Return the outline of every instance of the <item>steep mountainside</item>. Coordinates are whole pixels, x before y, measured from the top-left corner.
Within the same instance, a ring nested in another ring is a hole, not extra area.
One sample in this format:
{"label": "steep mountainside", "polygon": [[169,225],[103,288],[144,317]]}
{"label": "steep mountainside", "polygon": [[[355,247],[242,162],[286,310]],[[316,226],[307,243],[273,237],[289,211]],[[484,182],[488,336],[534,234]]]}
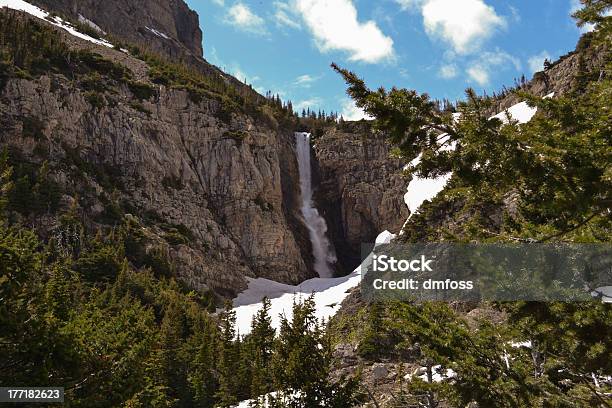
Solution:
{"label": "steep mountainside", "polygon": [[93,23],[102,30],[126,42],[140,45],[146,44],[156,51],[165,53],[171,57],[183,59],[189,56],[202,57],[203,52],[202,43],[202,32],[199,26],[198,16],[194,11],[190,10],[183,0],[146,0],[109,1],[89,0],[37,0],[32,2],[48,10],[64,14],[75,20],[88,21]]}
{"label": "steep mountainside", "polygon": [[[72,67],[70,76],[55,69],[21,78],[8,75],[0,92],[1,144],[9,148],[13,160],[24,172],[31,171],[34,180],[44,162],[48,169],[48,178],[58,187],[60,198],[45,211],[33,212],[15,205],[17,212],[44,235],[58,227],[58,216],[72,208],[91,229],[121,223],[125,214],[131,214],[145,229],[147,251],[160,251],[168,255],[180,277],[191,287],[203,290],[209,288],[220,294],[230,295],[246,286],[245,276],[262,276],[288,283],[296,283],[313,276],[309,263],[309,246],[298,206],[299,187],[291,127],[279,126],[269,106],[262,106],[249,113],[236,106],[226,96],[202,89],[182,90],[180,86],[154,84],[149,77],[150,66],[122,52],[80,40],[58,30],[59,36],[82,55],[82,60]],[[18,17],[30,24],[41,24],[24,15]],[[178,68],[158,62],[162,70]]]}
{"label": "steep mountainside", "polygon": [[384,230],[397,234],[410,213],[403,199],[406,190],[407,180],[401,175],[404,164],[401,160],[392,158],[390,154],[391,147],[384,134],[372,130],[370,122],[346,122],[330,129],[315,141],[314,150],[317,161],[320,186],[317,199],[327,221],[330,237],[336,245],[336,250],[341,266],[347,271],[353,270],[361,259],[361,245],[373,242],[377,235]]}
{"label": "steep mountainside", "polygon": [[[81,15],[116,37],[141,43],[139,24],[150,24],[171,35],[172,41],[155,34],[148,43],[168,56],[191,54],[195,62],[189,69],[133,47],[129,53],[83,40],[53,27],[51,44],[27,44],[48,59],[42,64],[33,57],[24,59],[20,73],[7,66],[0,90],[0,143],[7,147],[21,177],[33,187],[44,176],[57,192],[42,210],[13,202],[13,215],[37,229],[44,238],[63,233],[59,218],[69,212],[77,213],[90,234],[120,225],[128,220],[142,228],[142,256],[126,253],[138,267],[161,263],[150,259],[169,258],[165,273],[175,274],[191,288],[230,297],[246,287],[246,277],[263,277],[293,285],[313,276],[311,246],[299,206],[299,181],[293,133],[299,126],[296,118],[274,102],[270,102],[230,76],[221,73],[196,55],[201,49],[182,40],[175,27],[194,28],[182,2],[150,2],[132,14],[133,2],[54,2],[51,9],[69,16]],[[369,130],[347,124],[349,143],[336,143],[341,134],[332,129],[320,142],[315,159],[320,160],[320,191],[318,202],[330,221],[331,237],[341,254],[345,271],[350,271],[359,254],[360,243],[371,241],[381,229],[398,229],[406,215],[401,198],[403,191],[398,162],[387,162],[388,147],[380,137],[370,138]],[[23,24],[41,27],[49,24],[21,13],[2,11]],[[374,185],[377,179],[388,180],[383,187]],[[111,18],[123,23],[110,25]]]}

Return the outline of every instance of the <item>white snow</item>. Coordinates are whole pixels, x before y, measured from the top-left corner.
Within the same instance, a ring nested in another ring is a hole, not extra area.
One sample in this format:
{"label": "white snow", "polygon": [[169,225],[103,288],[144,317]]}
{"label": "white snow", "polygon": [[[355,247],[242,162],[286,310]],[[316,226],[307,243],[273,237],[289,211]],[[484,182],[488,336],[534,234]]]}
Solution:
{"label": "white snow", "polygon": [[[407,192],[403,198],[410,211],[411,215],[417,212],[419,208],[424,202],[432,199],[444,189],[451,177],[451,173],[434,178],[427,178],[413,177],[407,188]],[[537,111],[537,108],[528,106],[527,102],[521,102],[512,106],[506,110],[493,116],[489,119],[497,118],[507,125],[511,120],[515,120],[519,123],[526,123],[530,121]],[[443,150],[454,150],[456,144],[452,143],[444,146]],[[421,156],[418,156],[406,169],[419,163]],[[458,121],[462,113],[453,113],[453,120]],[[440,136],[440,143],[444,143],[447,140],[444,134]],[[545,96],[544,98],[550,98],[554,96],[554,92]]]}
{"label": "white snow", "polygon": [[408,192],[404,195],[404,200],[409,209],[411,214],[416,213],[418,209],[422,204],[424,202],[432,199],[444,189],[450,178],[451,174],[450,173],[436,178],[429,178],[413,177],[407,188]]}
{"label": "white snow", "polygon": [[22,0],[0,0],[0,8],[6,7],[11,9],[23,11],[33,16],[46,21],[53,25],[61,28],[73,35],[80,38],[96,44],[106,46],[112,49],[113,45],[111,43],[105,40],[99,40],[78,31],[67,22],[58,17],[50,17],[50,14],[43,10]]}
{"label": "white snow", "polygon": [[[237,322],[236,326],[241,336],[250,333],[252,317],[261,309],[263,297],[269,297],[271,304],[270,313],[273,327],[277,329],[280,327],[280,316],[283,315],[291,319],[294,300],[304,299],[314,293],[315,314],[318,319],[326,321],[337,313],[343,300],[348,296],[349,290],[357,286],[361,280],[361,265],[350,274],[344,277],[334,278],[315,278],[307,280],[296,286],[288,285],[262,278],[254,279],[249,279],[248,288],[237,296],[233,301]],[[388,243],[396,236],[388,231],[383,231],[376,239],[376,244]],[[365,266],[369,263],[369,258],[364,261]]]}
{"label": "white snow", "polygon": [[96,24],[82,15],[80,14],[79,13],[78,18],[79,22],[86,24],[97,31],[103,34],[105,34],[107,33],[103,30]]}
{"label": "white snow", "polygon": [[[277,392],[271,392],[262,396],[263,402],[263,407],[269,407],[271,402],[269,399],[269,397],[275,398],[278,394]],[[255,402],[256,401],[253,399],[242,401],[237,405],[232,408],[250,408],[251,403]],[[300,391],[292,391],[289,395],[285,394],[283,399],[293,400],[298,398],[302,395]]]}
{"label": "white snow", "polygon": [[[456,372],[451,369],[442,370],[444,369],[440,365],[436,365],[432,367],[432,382],[437,383],[447,380],[451,379],[457,376]],[[427,374],[427,367],[419,367],[411,374],[404,375],[404,379],[409,380],[416,377],[426,382],[429,382]]]}
{"label": "white snow", "polygon": [[612,303],[612,286],[602,286],[604,287],[599,287],[595,289],[592,293],[592,296],[601,296],[604,303]]}
{"label": "white snow", "polygon": [[528,340],[529,341],[516,342],[512,342],[510,343],[511,347],[516,348],[531,348],[532,346],[532,342]]}
{"label": "white snow", "polygon": [[526,123],[530,121],[533,117],[537,111],[537,107],[531,107],[525,102],[521,102],[512,106],[505,111],[499,113],[493,116],[491,119],[494,118],[500,119],[504,123],[508,124],[511,120],[515,120],[521,123]]}
{"label": "white snow", "polygon": [[155,29],[145,26],[146,30],[147,29],[157,36],[166,39],[170,39],[170,37],[164,33]]}

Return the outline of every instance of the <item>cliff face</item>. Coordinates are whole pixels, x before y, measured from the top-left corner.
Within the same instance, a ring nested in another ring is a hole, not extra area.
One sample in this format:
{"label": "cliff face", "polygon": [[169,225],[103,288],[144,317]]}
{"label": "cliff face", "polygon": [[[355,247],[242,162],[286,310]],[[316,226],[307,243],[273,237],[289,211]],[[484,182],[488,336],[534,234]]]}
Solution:
{"label": "cliff face", "polygon": [[[59,231],[62,214],[77,213],[88,233],[117,229],[128,219],[143,234],[147,255],[161,253],[171,261],[171,272],[192,288],[230,297],[246,287],[248,277],[263,277],[293,285],[314,276],[311,244],[300,210],[299,174],[294,145],[298,121],[266,104],[265,99],[201,59],[197,23],[191,22],[193,15],[182,2],[107,2],[60,0],[46,9],[86,17],[113,36],[140,41],[138,26],[145,25],[172,36],[170,40],[156,35],[150,43],[153,47],[173,46],[162,52],[189,54],[203,73],[204,91],[159,79],[145,60],[121,51],[91,43],[50,27],[70,49],[89,55],[88,67],[73,67],[67,73],[58,68],[26,75],[5,75],[0,87],[0,147],[8,147],[14,164],[40,174],[44,166],[61,195],[57,208],[32,214],[15,212],[19,221],[37,230],[47,240]],[[384,228],[397,232],[409,213],[402,200],[405,184],[399,175],[401,163],[389,159],[389,147],[382,136],[371,131],[365,123],[347,123],[330,128],[315,144],[313,167],[320,186],[316,200],[329,225],[329,234],[338,252],[342,272],[351,271],[359,260],[361,243],[371,242]],[[248,108],[232,101],[238,94],[250,101]],[[186,32],[196,32],[193,45],[182,39]],[[18,18],[31,19],[21,13]]]}
{"label": "cliff face", "polygon": [[172,58],[183,59],[201,58],[203,53],[202,42],[202,32],[200,28],[198,15],[194,11],[190,10],[183,0],[124,0],[120,1],[110,0],[37,0],[33,2],[47,10],[61,13],[70,16],[73,20],[86,19],[92,22],[105,32],[129,43],[146,45],[155,51],[167,55]]}
{"label": "cliff face", "polygon": [[59,73],[47,74],[29,79],[8,78],[0,92],[0,145],[7,148],[20,162],[38,168],[47,163],[50,178],[59,185],[62,196],[60,210],[21,220],[46,235],[58,226],[58,216],[72,208],[93,232],[101,225],[120,225],[122,220],[109,219],[108,213],[120,212],[135,220],[149,239],[149,245],[166,253],[176,266],[176,274],[191,287],[202,290],[213,289],[217,294],[229,296],[246,287],[246,276],[265,277],[278,281],[295,284],[313,276],[305,229],[299,211],[299,178],[293,144],[293,128],[280,126],[263,115],[247,114],[238,109],[229,111],[223,99],[204,97],[197,100],[187,91],[154,84],[148,80],[148,68],[144,63],[122,52],[89,43],[60,32],[72,48],[93,51],[128,69],[152,94],[139,96],[127,85],[96,74],[65,76]]}
{"label": "cliff face", "polygon": [[329,234],[335,245],[341,267],[346,271],[350,271],[360,262],[361,244],[372,243],[378,234],[386,229],[397,234],[410,213],[403,200],[407,184],[401,173],[403,165],[401,161],[390,157],[390,146],[384,135],[371,129],[371,125],[365,122],[345,122],[329,130],[314,142],[314,150],[317,161],[320,186],[317,195],[317,202],[328,223]]}

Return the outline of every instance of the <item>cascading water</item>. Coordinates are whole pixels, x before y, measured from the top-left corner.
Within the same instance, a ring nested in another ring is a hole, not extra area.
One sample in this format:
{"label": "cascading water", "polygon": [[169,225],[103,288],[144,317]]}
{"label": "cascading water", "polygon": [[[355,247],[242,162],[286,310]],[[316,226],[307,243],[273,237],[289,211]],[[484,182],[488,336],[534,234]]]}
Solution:
{"label": "cascading water", "polygon": [[333,277],[333,269],[332,264],[336,262],[336,257],[332,247],[326,235],[327,227],[325,220],[318,212],[313,203],[312,196],[313,195],[312,186],[310,140],[310,134],[302,132],[295,133],[297,157],[299,170],[302,204],[301,210],[308,229],[313,250],[314,264],[314,268],[320,277],[325,278]]}

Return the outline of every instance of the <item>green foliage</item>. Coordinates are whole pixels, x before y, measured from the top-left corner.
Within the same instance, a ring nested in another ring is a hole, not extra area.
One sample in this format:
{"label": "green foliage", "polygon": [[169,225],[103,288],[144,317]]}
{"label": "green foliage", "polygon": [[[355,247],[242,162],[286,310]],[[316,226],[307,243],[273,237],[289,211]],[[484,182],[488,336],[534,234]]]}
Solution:
{"label": "green foliage", "polygon": [[236,404],[240,401],[239,397],[240,391],[240,382],[238,376],[240,361],[240,342],[234,342],[237,334],[235,326],[236,320],[235,312],[231,308],[231,303],[227,302],[225,309],[219,316],[220,320],[219,329],[220,334],[219,345],[220,358],[219,361],[219,388],[216,395],[220,407],[229,407]]}
{"label": "green foliage", "polygon": [[283,315],[279,334],[275,344],[275,352],[272,359],[272,367],[274,374],[274,382],[276,390],[282,390],[274,397],[269,397],[273,406],[322,407],[348,407],[356,405],[359,401],[357,390],[357,383],[355,379],[341,380],[335,383],[331,382],[330,377],[332,348],[329,336],[325,333],[321,324],[316,318],[314,312],[314,301],[312,296],[299,303],[294,303],[291,322]]}
{"label": "green foliage", "polygon": [[101,94],[95,91],[89,91],[84,94],[85,99],[89,102],[91,106],[97,109],[100,109],[106,106],[106,101],[105,97]]}
{"label": "green foliage", "polygon": [[115,246],[112,242],[108,242],[100,237],[96,237],[82,252],[75,264],[75,270],[81,274],[83,278],[91,282],[102,282],[114,280],[117,276],[121,268],[121,264],[123,257],[123,253],[122,249]]}
{"label": "green foliage", "polygon": [[[586,0],[584,9],[576,13],[580,24],[593,23],[597,29],[579,42],[579,70],[571,92],[546,99],[518,92],[519,96],[538,109],[537,115],[527,124],[490,119],[492,101],[467,90],[467,99],[456,106],[462,117],[455,121],[448,111],[440,111],[427,95],[404,89],[371,90],[354,74],[333,65],[348,83],[348,92],[357,105],[376,118],[375,126],[387,132],[403,158],[409,162],[420,154],[422,160],[408,171],[421,177],[433,177],[452,172],[453,176],[444,191],[412,217],[401,239],[409,241],[452,240],[462,242],[502,241],[524,241],[609,242],[612,223],[610,212],[612,184],[612,132],[609,107],[612,87],[609,49],[612,18],[603,14],[612,4],[607,0]],[[381,324],[376,316],[370,318],[370,326],[383,329],[366,333],[361,349],[365,356],[378,348],[373,340],[395,332],[405,340],[396,345],[403,352],[414,355],[430,381],[412,377],[403,388],[401,399],[406,406],[466,406],[474,402],[483,407],[609,407],[610,383],[602,380],[611,374],[610,357],[611,306],[595,299],[591,302],[573,303],[517,302],[483,307],[503,309],[508,321],[493,323],[483,320],[470,325],[447,305],[438,303],[388,305]],[[606,66],[591,72],[585,58],[596,52],[602,53]],[[437,383],[431,380],[437,368],[454,370],[455,376]],[[491,222],[498,214],[503,222]],[[446,224],[454,228],[446,232]],[[445,148],[452,142],[454,149]]]}
{"label": "green foliage", "polygon": [[0,219],[3,219],[5,214],[4,213],[9,202],[9,194],[13,187],[12,178],[13,172],[13,168],[10,166],[8,153],[8,149],[3,149],[0,153]]}
{"label": "green foliage", "polygon": [[130,90],[138,100],[147,100],[156,94],[155,88],[150,85],[146,83],[135,81],[128,82],[128,86]]}
{"label": "green foliage", "polygon": [[384,348],[383,337],[384,337],[384,333],[382,325],[383,321],[381,314],[383,309],[379,303],[372,303],[368,309],[368,318],[366,324],[366,328],[358,345],[357,352],[361,357],[372,359],[383,352]]}
{"label": "green foliage", "polygon": [[228,131],[224,133],[224,138],[229,138],[235,140],[237,145],[241,146],[244,140],[244,139],[248,137],[248,133],[244,131]]}
{"label": "green foliage", "polygon": [[243,361],[247,363],[247,374],[250,380],[250,394],[256,396],[267,394],[272,391],[272,359],[274,348],[275,331],[272,325],[270,314],[271,301],[265,297],[262,301],[262,307],[253,318],[250,335],[245,338],[243,348],[245,355]]}
{"label": "green foliage", "polygon": [[29,163],[21,158],[19,161],[12,160],[12,186],[11,190],[8,194],[8,210],[15,211],[25,216],[36,215],[55,212],[58,208],[61,195],[61,190],[59,186],[50,176],[50,171],[47,161],[41,164]]}

